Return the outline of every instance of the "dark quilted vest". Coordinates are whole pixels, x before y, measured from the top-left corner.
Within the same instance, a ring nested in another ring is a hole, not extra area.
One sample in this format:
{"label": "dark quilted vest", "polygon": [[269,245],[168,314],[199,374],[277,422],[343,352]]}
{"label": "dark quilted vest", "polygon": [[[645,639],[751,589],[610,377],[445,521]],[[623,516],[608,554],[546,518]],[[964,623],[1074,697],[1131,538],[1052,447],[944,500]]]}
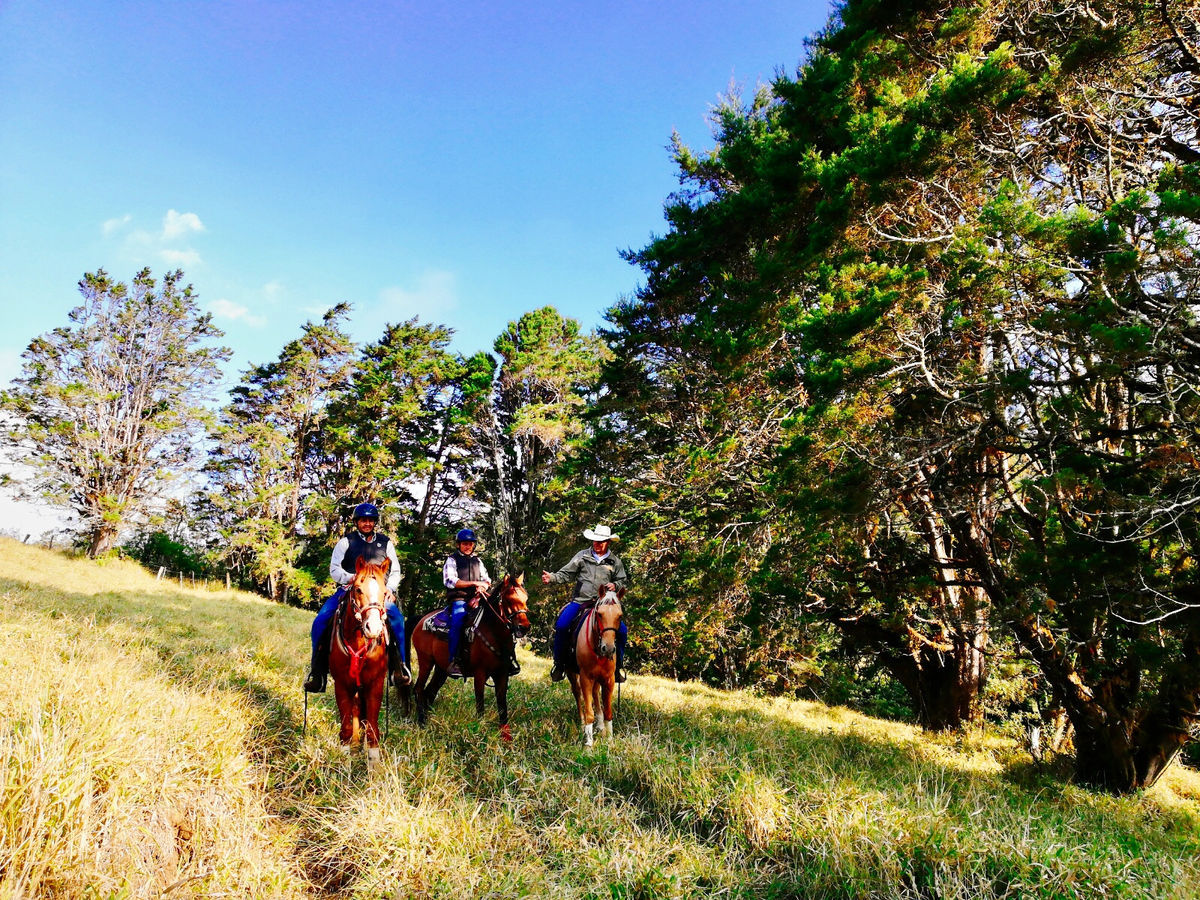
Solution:
{"label": "dark quilted vest", "polygon": [[[476,555],[466,556],[457,550],[450,555],[455,560],[458,580],[475,581],[481,580],[482,575],[480,558]],[[467,599],[475,594],[474,588],[459,588],[451,589],[447,588],[447,600]]]}
{"label": "dark quilted vest", "polygon": [[349,544],[342,562],[342,568],[349,573],[354,573],[357,559],[362,558],[365,563],[388,563],[387,550],[390,541],[387,536],[376,531],[373,542],[367,542],[358,531],[354,531],[348,535]]}

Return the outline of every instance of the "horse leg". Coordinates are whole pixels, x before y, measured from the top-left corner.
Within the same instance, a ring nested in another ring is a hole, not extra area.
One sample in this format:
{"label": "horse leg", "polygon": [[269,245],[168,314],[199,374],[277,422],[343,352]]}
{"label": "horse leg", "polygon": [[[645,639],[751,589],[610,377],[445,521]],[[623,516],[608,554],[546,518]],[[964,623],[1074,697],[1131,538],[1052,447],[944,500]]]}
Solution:
{"label": "horse leg", "polygon": [[476,669],[474,675],[474,688],[477,718],[481,718],[484,714],[486,681],[488,676],[486,671],[482,669]]}
{"label": "horse leg", "polygon": [[593,744],[593,729],[594,717],[593,702],[594,684],[589,676],[580,673],[580,705],[581,723],[583,730],[584,746],[590,748]]}
{"label": "horse leg", "polygon": [[418,715],[420,723],[424,724],[428,717],[440,689],[448,677],[446,671],[439,667],[435,667],[432,672],[428,686],[423,695],[423,711],[419,703]]}
{"label": "horse leg", "polygon": [[500,735],[504,743],[511,743],[512,737],[508,719],[507,695],[508,677],[503,675],[495,675],[494,680]]}
{"label": "horse leg", "polygon": [[335,679],[335,698],[341,721],[339,736],[341,743],[345,745],[351,744],[355,736],[357,721],[357,714],[355,700],[349,688],[340,681]]}
{"label": "horse leg", "polygon": [[612,732],[613,720],[612,697],[614,681],[610,678],[605,678],[598,682],[601,688],[601,695],[602,703],[601,707],[603,716],[603,733],[606,738],[612,738]]}
{"label": "horse leg", "polygon": [[368,762],[369,767],[380,760],[379,740],[380,733],[379,724],[379,716],[382,703],[383,694],[386,689],[387,672],[385,667],[383,675],[372,684],[370,688],[364,691],[363,716]]}
{"label": "horse leg", "polygon": [[584,725],[583,718],[583,703],[579,677],[576,673],[568,672],[567,677],[569,681],[573,695],[577,705],[577,716],[582,731]]}

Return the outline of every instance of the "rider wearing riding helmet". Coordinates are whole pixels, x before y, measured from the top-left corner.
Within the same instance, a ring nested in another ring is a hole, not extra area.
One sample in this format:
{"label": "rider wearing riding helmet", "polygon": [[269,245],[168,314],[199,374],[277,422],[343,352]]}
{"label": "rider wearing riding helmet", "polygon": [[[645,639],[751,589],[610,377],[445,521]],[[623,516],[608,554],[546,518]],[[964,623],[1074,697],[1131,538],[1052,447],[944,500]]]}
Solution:
{"label": "rider wearing riding helmet", "polygon": [[392,633],[389,642],[389,669],[393,685],[408,684],[412,679],[405,660],[405,627],[403,614],[395,601],[395,591],[401,579],[401,573],[393,542],[385,535],[375,530],[380,516],[378,508],[368,501],[355,506],[352,516],[355,527],[334,546],[330,563],[330,575],[339,587],[323,604],[312,624],[312,662],[304,687],[307,692],[321,692],[325,691],[333,621],[340,601],[347,587],[355,577],[356,563],[360,559],[365,563],[388,563],[386,615]]}
{"label": "rider wearing riding helmet", "polygon": [[[610,549],[611,542],[619,539],[607,525],[600,525],[593,529],[584,530],[583,536],[591,542],[591,547],[580,551],[563,567],[555,573],[543,571],[541,579],[544,584],[575,582],[572,600],[563,607],[556,620],[554,631],[552,680],[559,681],[565,676],[569,651],[569,632],[572,622],[583,607],[595,604],[604,585],[611,583],[618,588],[624,587],[628,580],[623,563]],[[617,639],[616,681],[623,682],[627,678],[622,666],[628,628],[622,618]]]}
{"label": "rider wearing riding helmet", "polygon": [[463,622],[466,615],[466,602],[478,594],[485,593],[490,584],[490,577],[482,559],[474,553],[477,541],[475,531],[465,527],[456,534],[456,550],[447,557],[443,569],[443,580],[446,590],[447,605],[450,612],[449,645],[450,675],[461,675],[458,657]]}

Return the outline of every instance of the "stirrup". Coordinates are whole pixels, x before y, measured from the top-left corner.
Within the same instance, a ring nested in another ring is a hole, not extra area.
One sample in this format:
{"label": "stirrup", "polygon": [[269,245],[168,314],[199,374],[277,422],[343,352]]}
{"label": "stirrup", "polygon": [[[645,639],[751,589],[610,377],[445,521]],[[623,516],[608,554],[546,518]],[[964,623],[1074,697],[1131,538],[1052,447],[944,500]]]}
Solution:
{"label": "stirrup", "polygon": [[521,667],[514,654],[509,661],[508,676],[510,678],[517,676],[521,671]]}
{"label": "stirrup", "polygon": [[550,671],[550,677],[553,682],[561,681],[565,676],[565,670],[557,664],[555,664]]}
{"label": "stirrup", "polygon": [[307,693],[324,693],[326,689],[327,675],[310,672],[307,677],[304,683],[304,691]]}
{"label": "stirrup", "polygon": [[404,687],[412,684],[412,676],[411,671],[405,662],[401,661],[398,667],[390,673],[390,678],[391,684],[395,687]]}
{"label": "stirrup", "polygon": [[626,682],[627,674],[623,668],[617,667],[614,672],[614,683],[622,683]]}

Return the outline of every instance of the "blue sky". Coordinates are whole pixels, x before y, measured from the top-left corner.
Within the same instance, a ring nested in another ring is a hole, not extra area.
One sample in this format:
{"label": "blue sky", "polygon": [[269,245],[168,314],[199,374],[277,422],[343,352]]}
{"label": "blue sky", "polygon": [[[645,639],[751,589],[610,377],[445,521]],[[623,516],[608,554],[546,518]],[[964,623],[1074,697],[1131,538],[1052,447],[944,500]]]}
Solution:
{"label": "blue sky", "polygon": [[637,288],[639,273],[618,257],[619,249],[640,247],[664,228],[661,205],[678,183],[666,148],[673,129],[698,150],[712,145],[705,114],[732,82],[746,89],[799,66],[806,37],[826,25],[826,2],[594,2],[460,3],[150,2],[43,2],[0,0],[0,381],[19,373],[19,355],[32,337],[65,323],[82,273],[102,267],[124,281],[146,264],[157,273],[180,266],[235,351],[230,375],[273,358],[304,322],[342,299],[354,304],[351,330],[358,340],[376,339],[386,323],[417,315],[455,327],[457,350],[487,349],[507,321],[548,303],[594,328],[612,303]]}

